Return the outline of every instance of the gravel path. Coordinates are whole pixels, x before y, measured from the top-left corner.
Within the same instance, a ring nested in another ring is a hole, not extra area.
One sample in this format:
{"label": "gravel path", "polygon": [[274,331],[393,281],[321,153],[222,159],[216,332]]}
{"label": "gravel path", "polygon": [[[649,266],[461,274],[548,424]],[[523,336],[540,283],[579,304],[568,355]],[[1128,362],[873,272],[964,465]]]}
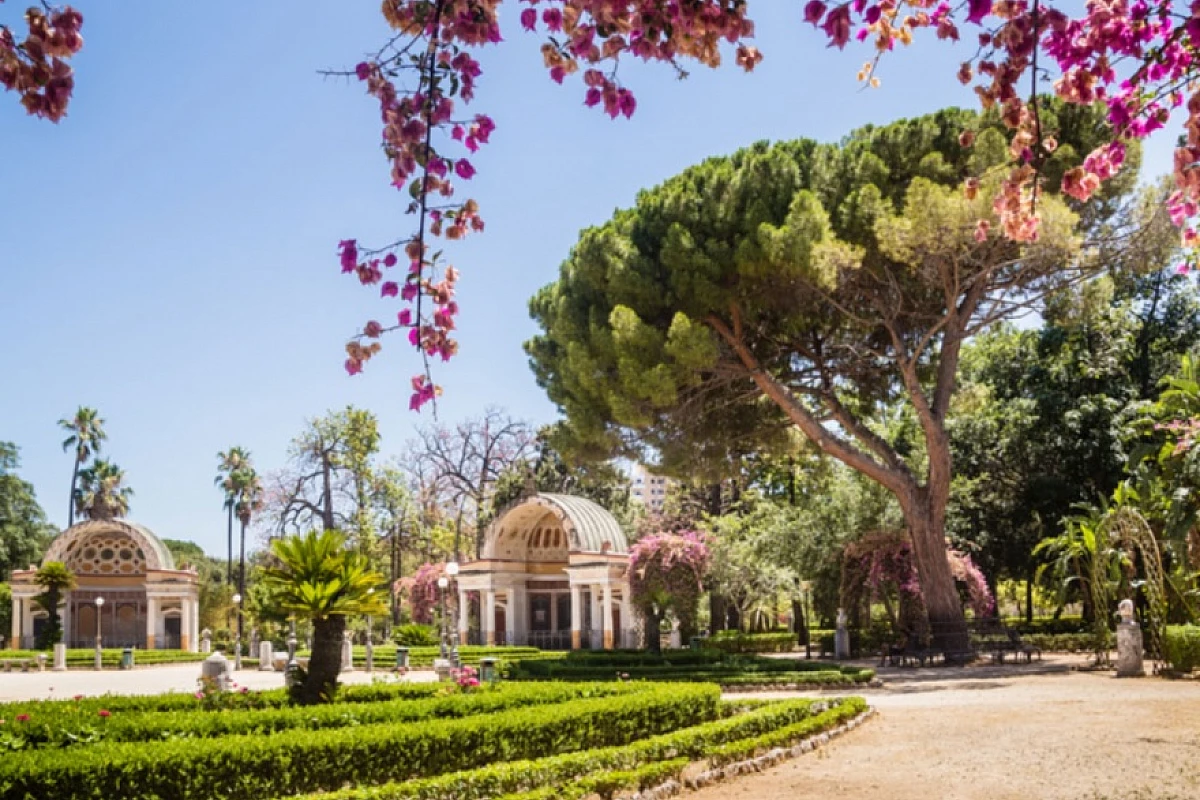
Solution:
{"label": "gravel path", "polygon": [[956,670],[931,669],[889,678],[886,687],[861,692],[881,711],[871,722],[815,752],[755,775],[743,777],[686,795],[687,800],[742,800],[789,797],[837,800],[1181,800],[1200,798],[1200,682],[1117,678],[1101,673],[1014,674],[1011,668],[971,668]]}

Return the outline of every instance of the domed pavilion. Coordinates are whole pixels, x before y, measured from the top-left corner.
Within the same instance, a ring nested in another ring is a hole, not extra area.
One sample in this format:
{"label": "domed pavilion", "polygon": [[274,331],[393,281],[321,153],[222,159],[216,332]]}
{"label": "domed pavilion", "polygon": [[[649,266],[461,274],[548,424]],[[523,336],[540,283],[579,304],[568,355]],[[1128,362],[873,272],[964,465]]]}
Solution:
{"label": "domed pavilion", "polygon": [[[43,560],[62,562],[76,577],[77,589],[67,592],[60,608],[64,640],[68,647],[93,647],[98,630],[104,647],[198,650],[199,641],[198,577],[195,568],[177,568],[171,553],[157,536],[145,527],[124,519],[92,519],[72,526],[54,538]],[[12,573],[12,628],[11,647],[32,648],[42,627],[48,622],[48,615],[34,599],[43,591],[35,582],[36,565]]]}
{"label": "domed pavilion", "polygon": [[[638,634],[628,583],[629,546],[621,527],[609,512],[589,499],[562,494],[534,493],[509,506],[487,529],[480,559],[462,564],[457,579],[460,641],[499,644],[531,645],[555,649],[635,647]],[[479,631],[470,630],[470,592],[479,592]]]}

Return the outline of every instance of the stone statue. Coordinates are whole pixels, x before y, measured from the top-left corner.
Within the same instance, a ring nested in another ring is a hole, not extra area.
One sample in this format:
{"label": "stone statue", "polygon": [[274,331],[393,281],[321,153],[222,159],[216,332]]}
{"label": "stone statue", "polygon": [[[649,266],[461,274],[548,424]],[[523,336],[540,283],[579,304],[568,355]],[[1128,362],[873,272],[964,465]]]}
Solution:
{"label": "stone statue", "polygon": [[1134,605],[1131,599],[1126,598],[1119,602],[1117,614],[1122,622],[1131,622],[1134,618]]}
{"label": "stone statue", "polygon": [[210,653],[212,650],[212,634],[211,630],[206,628],[201,632],[200,651],[202,653]]}
{"label": "stone statue", "polygon": [[345,631],[342,645],[341,662],[341,671],[346,672],[353,671],[353,633],[350,631]]}
{"label": "stone statue", "polygon": [[1117,677],[1136,677],[1144,675],[1143,651],[1144,647],[1142,630],[1134,617],[1134,605],[1132,600],[1127,598],[1119,601],[1117,614],[1119,621],[1117,627]]}
{"label": "stone statue", "polygon": [[839,608],[837,612],[835,638],[835,658],[840,659],[849,659],[851,655],[849,632],[847,627],[848,623],[848,616],[844,608]]}

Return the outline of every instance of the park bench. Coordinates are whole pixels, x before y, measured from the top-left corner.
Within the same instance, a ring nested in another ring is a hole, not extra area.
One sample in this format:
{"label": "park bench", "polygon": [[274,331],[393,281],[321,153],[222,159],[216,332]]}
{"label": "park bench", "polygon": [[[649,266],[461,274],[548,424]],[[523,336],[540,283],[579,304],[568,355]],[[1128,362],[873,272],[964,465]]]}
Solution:
{"label": "park bench", "polygon": [[1035,645],[1029,644],[1023,641],[1018,631],[1014,629],[1007,629],[1009,640],[1009,650],[1017,657],[1024,655],[1027,663],[1031,663],[1033,655],[1037,655],[1039,662],[1042,658],[1041,649]]}
{"label": "park bench", "polygon": [[30,672],[36,665],[35,659],[29,658],[17,658],[15,659],[0,659],[0,668],[5,672],[11,672],[15,666],[23,672]]}

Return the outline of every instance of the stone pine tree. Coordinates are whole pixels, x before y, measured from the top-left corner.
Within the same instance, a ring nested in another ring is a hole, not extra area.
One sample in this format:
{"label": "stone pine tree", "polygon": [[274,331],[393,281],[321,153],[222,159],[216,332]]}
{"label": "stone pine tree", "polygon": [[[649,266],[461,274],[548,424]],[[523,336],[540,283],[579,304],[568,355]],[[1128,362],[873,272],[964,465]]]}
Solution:
{"label": "stone pine tree", "polygon": [[[1114,244],[1083,248],[1078,232],[1101,228],[1105,198],[1085,207],[1046,193],[1035,198],[1041,223],[1038,240],[1023,246],[1002,235],[996,206],[1013,198],[998,169],[1011,147],[998,121],[956,109],[856,132],[837,146],[800,141],[750,147],[729,157],[713,158],[638,196],[635,206],[582,234],[555,281],[532,299],[530,312],[543,331],[526,345],[536,377],[567,418],[570,432],[581,448],[613,452],[642,434],[678,452],[728,434],[703,423],[741,417],[794,426],[825,452],[890,490],[904,512],[930,620],[942,644],[961,644],[966,624],[946,557],[945,520],[953,464],[945,425],[963,343],[990,323],[1034,309],[1044,296],[1092,271]],[[1087,108],[1046,109],[1049,130],[1058,136],[1056,153],[1040,165],[1049,187],[1103,136],[1099,114]],[[896,448],[873,422],[877,410],[897,402],[909,405],[919,423],[924,445],[917,458]],[[1105,229],[1106,242],[1120,241],[1116,232]]]}

